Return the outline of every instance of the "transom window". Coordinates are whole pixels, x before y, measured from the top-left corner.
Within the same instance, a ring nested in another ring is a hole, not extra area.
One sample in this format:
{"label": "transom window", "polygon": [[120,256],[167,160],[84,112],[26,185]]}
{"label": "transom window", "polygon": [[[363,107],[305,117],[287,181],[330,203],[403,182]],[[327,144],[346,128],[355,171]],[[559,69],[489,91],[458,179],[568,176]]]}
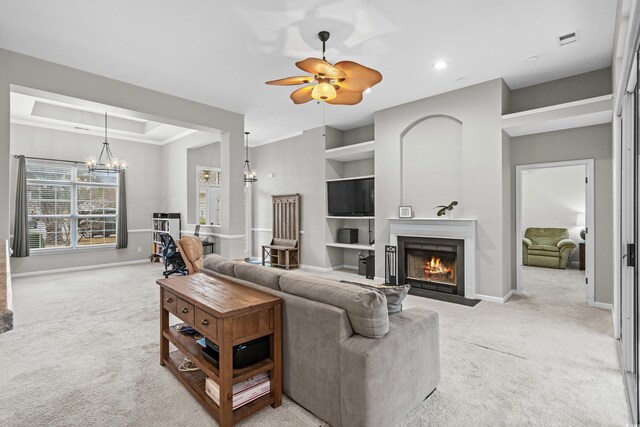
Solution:
{"label": "transom window", "polygon": [[116,239],[118,174],[91,173],[82,165],[51,164],[33,161],[28,161],[26,166],[27,178],[27,202],[29,226],[29,241],[31,250],[74,248],[88,246],[115,246]]}

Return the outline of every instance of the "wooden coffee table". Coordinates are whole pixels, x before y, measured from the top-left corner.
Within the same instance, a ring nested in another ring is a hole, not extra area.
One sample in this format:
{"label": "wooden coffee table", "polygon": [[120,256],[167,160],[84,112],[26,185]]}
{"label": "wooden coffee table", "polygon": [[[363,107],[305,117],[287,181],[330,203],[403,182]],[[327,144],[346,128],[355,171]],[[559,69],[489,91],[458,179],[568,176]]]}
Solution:
{"label": "wooden coffee table", "polygon": [[[269,405],[276,407],[280,406],[282,397],[281,322],[281,298],[241,285],[229,280],[198,273],[190,275],[157,280],[160,289],[160,364],[167,367],[218,422],[223,427],[229,426]],[[266,371],[270,373],[271,390],[268,394],[234,410],[232,408],[232,385]],[[233,347],[264,336],[270,336],[270,357],[244,369],[233,369]],[[219,346],[219,368],[208,362],[194,338],[182,334],[168,324],[170,312]],[[220,387],[220,407],[205,392],[205,377],[213,378]],[[199,367],[200,371],[180,372],[178,368],[186,356]],[[179,349],[169,353],[169,342]]]}

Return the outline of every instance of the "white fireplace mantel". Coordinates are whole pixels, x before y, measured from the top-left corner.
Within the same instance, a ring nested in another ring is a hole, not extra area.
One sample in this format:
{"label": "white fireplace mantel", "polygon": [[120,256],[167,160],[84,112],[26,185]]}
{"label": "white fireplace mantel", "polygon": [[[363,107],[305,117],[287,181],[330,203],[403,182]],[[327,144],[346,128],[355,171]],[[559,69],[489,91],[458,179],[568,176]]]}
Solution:
{"label": "white fireplace mantel", "polygon": [[465,276],[465,298],[476,299],[476,219],[452,219],[430,218],[389,218],[390,234],[390,245],[397,246],[398,242],[398,237],[425,237],[449,239],[457,239],[464,240],[465,262],[464,268]]}

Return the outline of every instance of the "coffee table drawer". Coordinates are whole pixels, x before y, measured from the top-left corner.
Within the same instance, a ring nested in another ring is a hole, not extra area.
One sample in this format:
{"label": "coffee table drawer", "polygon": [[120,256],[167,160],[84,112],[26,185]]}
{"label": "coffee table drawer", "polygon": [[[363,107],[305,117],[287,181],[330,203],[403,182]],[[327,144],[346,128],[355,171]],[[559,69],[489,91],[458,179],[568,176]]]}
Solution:
{"label": "coffee table drawer", "polygon": [[203,311],[195,307],[195,326],[202,331],[206,337],[210,339],[217,340],[218,336],[218,328],[217,319]]}
{"label": "coffee table drawer", "polygon": [[176,316],[185,322],[190,325],[194,325],[194,306],[181,298],[177,298],[177,309]]}
{"label": "coffee table drawer", "polygon": [[177,312],[177,297],[173,294],[163,289],[162,296],[162,302],[163,308],[164,308],[174,314],[178,313]]}

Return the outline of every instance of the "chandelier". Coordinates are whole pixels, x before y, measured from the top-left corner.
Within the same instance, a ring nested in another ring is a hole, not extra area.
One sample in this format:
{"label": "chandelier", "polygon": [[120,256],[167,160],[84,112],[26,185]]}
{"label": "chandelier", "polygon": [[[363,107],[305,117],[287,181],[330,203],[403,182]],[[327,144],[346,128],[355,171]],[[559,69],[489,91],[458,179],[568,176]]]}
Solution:
{"label": "chandelier", "polygon": [[116,173],[124,171],[127,167],[127,162],[114,157],[110,149],[110,148],[107,136],[107,114],[105,111],[105,139],[99,157],[91,156],[86,160],[86,165],[90,173],[95,172]]}
{"label": "chandelier", "polygon": [[245,132],[245,150],[244,173],[244,183],[252,183],[257,181],[257,178],[255,169],[251,169],[249,161],[248,153],[249,149],[248,140],[249,132]]}

